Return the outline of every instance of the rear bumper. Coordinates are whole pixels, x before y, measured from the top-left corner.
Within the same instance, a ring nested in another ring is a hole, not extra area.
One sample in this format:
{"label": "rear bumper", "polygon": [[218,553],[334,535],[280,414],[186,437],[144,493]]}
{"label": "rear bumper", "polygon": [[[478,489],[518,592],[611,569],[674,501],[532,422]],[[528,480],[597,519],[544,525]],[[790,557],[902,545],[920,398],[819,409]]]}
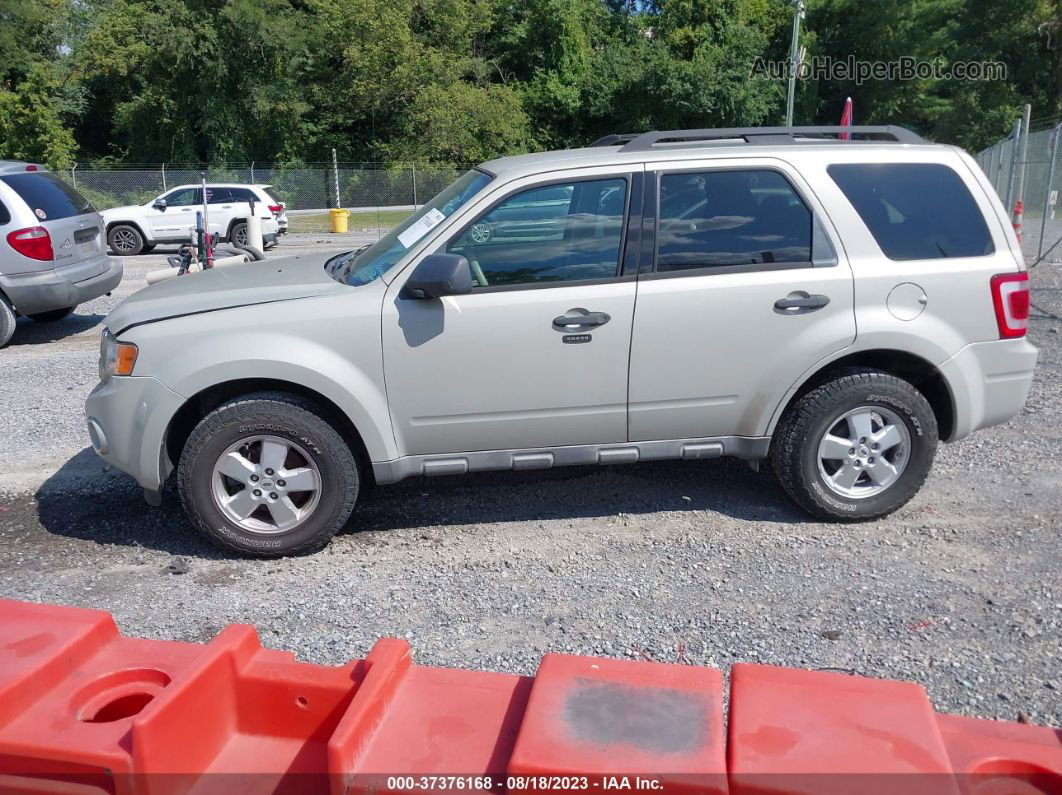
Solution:
{"label": "rear bumper", "polygon": [[1031,386],[1038,350],[1024,338],[970,344],[939,366],[951,390],[955,412],[955,429],[947,441],[956,441],[977,430],[1007,421],[1021,411]]}
{"label": "rear bumper", "polygon": [[165,435],[170,421],[185,400],[154,377],[112,377],[108,382],[98,384],[86,400],[86,420],[93,449],[112,466],[133,476],[141,486],[150,491],[158,490],[173,467],[165,456]]}
{"label": "rear bumper", "polygon": [[0,287],[20,314],[31,314],[75,306],[98,297],[114,289],[122,280],[123,266],[119,260],[102,255],[89,261],[40,272],[4,276],[0,274]]}

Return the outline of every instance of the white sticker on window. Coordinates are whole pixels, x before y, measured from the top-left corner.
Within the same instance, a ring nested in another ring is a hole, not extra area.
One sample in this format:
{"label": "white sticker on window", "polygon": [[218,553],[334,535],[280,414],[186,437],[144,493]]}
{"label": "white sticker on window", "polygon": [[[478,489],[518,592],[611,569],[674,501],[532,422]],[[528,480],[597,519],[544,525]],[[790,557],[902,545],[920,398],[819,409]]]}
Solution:
{"label": "white sticker on window", "polygon": [[407,249],[413,245],[433,228],[447,218],[443,213],[436,209],[431,209],[422,217],[402,233],[399,235],[398,239],[402,246]]}

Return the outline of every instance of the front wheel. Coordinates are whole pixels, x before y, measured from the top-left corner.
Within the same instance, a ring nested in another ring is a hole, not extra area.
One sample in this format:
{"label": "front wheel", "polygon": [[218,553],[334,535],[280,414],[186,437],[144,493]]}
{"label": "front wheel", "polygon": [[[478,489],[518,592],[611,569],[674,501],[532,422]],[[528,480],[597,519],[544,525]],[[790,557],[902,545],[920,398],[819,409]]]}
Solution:
{"label": "front wheel", "polygon": [[772,444],[771,459],[778,481],[794,501],[810,513],[822,519],[852,521],[878,518],[899,509],[919,491],[928,474],[939,438],[935,416],[926,398],[911,383],[879,370],[859,370],[840,375],[805,394],[783,417]]}
{"label": "front wheel", "polygon": [[120,256],[140,254],[143,250],[145,243],[143,236],[136,227],[124,224],[119,224],[110,229],[107,236],[108,244],[112,252]]}
{"label": "front wheel", "polygon": [[177,469],[180,497],[191,522],[215,544],[246,555],[270,557],[310,552],[325,546],[351,515],[360,488],[356,459],[336,428],[322,417],[314,403],[287,393],[261,392],[237,398],[218,407],[201,420],[187,440]]}
{"label": "front wheel", "polygon": [[480,222],[473,225],[469,230],[469,236],[476,244],[483,244],[489,242],[493,236],[493,230],[489,223],[484,222]]}

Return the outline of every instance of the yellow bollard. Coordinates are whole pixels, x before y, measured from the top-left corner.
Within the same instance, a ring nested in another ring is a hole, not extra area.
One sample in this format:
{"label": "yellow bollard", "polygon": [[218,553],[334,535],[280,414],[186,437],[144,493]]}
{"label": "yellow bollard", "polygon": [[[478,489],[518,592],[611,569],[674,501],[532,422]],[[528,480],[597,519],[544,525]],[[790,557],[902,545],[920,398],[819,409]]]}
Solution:
{"label": "yellow bollard", "polygon": [[330,210],[331,233],[346,233],[348,228],[348,221],[349,211],[341,208],[334,208]]}

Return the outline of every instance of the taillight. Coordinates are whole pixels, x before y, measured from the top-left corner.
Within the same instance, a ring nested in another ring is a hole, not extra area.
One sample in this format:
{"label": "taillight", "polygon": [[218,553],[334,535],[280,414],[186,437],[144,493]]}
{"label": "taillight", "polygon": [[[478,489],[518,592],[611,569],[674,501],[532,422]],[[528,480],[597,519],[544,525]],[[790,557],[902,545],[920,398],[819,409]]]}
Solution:
{"label": "taillight", "polygon": [[269,210],[275,215],[279,215],[284,210],[284,206],[280,204],[275,205],[269,205]]}
{"label": "taillight", "polygon": [[50,236],[45,227],[37,226],[13,231],[6,236],[8,244],[17,252],[29,258],[44,261],[49,261],[55,259]]}
{"label": "taillight", "polygon": [[26,166],[25,170],[28,172],[34,172],[38,171],[38,167],[35,165],[30,164]]}
{"label": "taillight", "polygon": [[1012,338],[1021,337],[1026,334],[1030,304],[1030,298],[1027,272],[997,274],[991,278],[991,288],[993,301],[1000,338]]}

